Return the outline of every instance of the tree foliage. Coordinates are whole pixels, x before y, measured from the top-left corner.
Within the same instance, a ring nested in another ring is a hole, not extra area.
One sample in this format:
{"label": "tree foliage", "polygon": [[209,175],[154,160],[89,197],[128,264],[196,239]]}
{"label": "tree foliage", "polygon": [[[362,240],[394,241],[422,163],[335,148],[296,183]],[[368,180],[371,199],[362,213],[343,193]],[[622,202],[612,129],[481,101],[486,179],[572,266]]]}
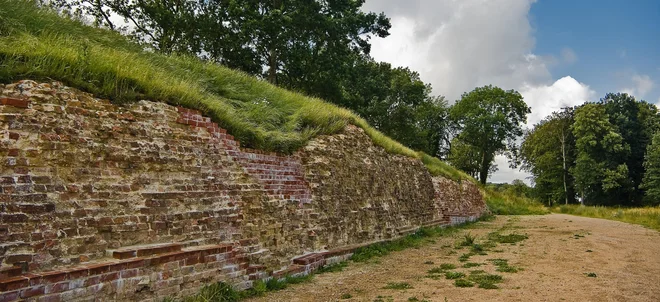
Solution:
{"label": "tree foliage", "polygon": [[[472,154],[479,157],[470,160],[478,162],[478,174],[480,182],[485,184],[496,154],[501,153],[506,155],[510,158],[514,158],[517,152],[516,139],[522,135],[522,126],[526,121],[527,114],[532,112],[519,93],[513,90],[506,91],[500,88],[492,86],[483,86],[462,95],[461,99],[450,109],[450,117],[460,130],[457,138],[460,142],[473,148]],[[452,146],[450,153],[450,158],[455,158],[463,156],[456,147]]]}
{"label": "tree foliage", "polygon": [[646,190],[646,194],[644,200],[646,204],[655,205],[660,205],[660,132],[656,132],[652,139],[652,141],[648,146],[645,157],[644,167],[646,171],[643,177],[643,181],[641,187]]}
{"label": "tree foliage", "polygon": [[539,199],[550,204],[554,202],[562,201],[567,204],[574,201],[573,178],[569,171],[574,162],[575,140],[571,128],[573,121],[573,111],[570,107],[558,112],[554,112],[543,120],[525,135],[521,148],[522,168],[528,171],[534,176],[535,189]]}

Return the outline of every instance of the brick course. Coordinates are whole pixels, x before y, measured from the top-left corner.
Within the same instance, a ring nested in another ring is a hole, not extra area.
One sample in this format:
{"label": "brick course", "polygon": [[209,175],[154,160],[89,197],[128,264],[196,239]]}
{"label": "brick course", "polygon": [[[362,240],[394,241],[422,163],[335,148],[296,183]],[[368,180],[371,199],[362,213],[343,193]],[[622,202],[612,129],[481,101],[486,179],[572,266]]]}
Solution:
{"label": "brick course", "polygon": [[22,82],[0,86],[0,245],[0,302],[26,299],[38,301],[83,300],[145,300],[192,293],[209,282],[226,281],[240,288],[249,288],[254,280],[309,272],[321,266],[347,258],[355,247],[408,234],[421,226],[449,224],[474,219],[483,213],[485,206],[476,186],[431,176],[420,161],[387,153],[373,144],[360,128],[349,126],[341,134],[319,137],[291,156],[244,148],[225,130],[197,111],[144,100],[127,106],[118,106],[57,83]]}

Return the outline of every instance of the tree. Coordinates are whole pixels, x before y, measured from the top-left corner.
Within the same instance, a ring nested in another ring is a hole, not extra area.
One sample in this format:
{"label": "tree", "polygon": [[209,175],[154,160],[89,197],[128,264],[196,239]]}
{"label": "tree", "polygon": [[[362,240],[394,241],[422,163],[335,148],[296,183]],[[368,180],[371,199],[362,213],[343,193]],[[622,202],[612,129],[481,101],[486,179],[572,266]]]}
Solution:
{"label": "tree", "polygon": [[644,170],[643,166],[645,153],[654,133],[658,128],[658,112],[656,106],[643,101],[638,101],[632,96],[625,93],[609,93],[599,101],[604,106],[609,118],[610,123],[615,126],[617,130],[621,135],[624,143],[629,146],[630,152],[620,153],[621,157],[615,159],[618,165],[626,164],[628,170],[630,187],[626,187],[613,193],[620,199],[628,201],[634,204],[640,203],[643,196],[643,191],[639,187],[642,181]]}
{"label": "tree", "polygon": [[605,108],[602,104],[587,104],[575,110],[575,121],[572,128],[576,141],[576,164],[572,171],[575,180],[576,188],[586,203],[597,204],[611,204],[621,202],[621,193],[627,192],[631,187],[631,182],[629,176],[629,170],[626,164],[621,162],[630,152],[630,146],[625,143],[617,128],[611,123]]}
{"label": "tree", "polygon": [[373,126],[382,132],[409,147],[433,155],[437,155],[440,143],[447,127],[448,106],[443,96],[431,96],[431,86],[421,80],[419,73],[413,71],[408,68],[392,68],[389,63],[377,62],[370,58],[361,58],[340,83],[342,90],[342,95],[337,103],[354,111],[364,118]]}
{"label": "tree", "polygon": [[[334,101],[342,94],[338,84],[356,57],[370,54],[369,40],[372,36],[385,37],[389,35],[390,21],[384,14],[368,13],[361,10],[364,0],[328,0],[324,1],[306,0],[212,0],[205,1],[168,0],[53,0],[56,6],[77,10],[79,14],[93,17],[96,24],[117,30],[122,29],[137,40],[165,53],[179,53],[196,55],[256,75],[261,75],[272,83]],[[111,22],[110,14],[116,14],[124,18],[131,26],[120,28]]]}
{"label": "tree", "polygon": [[652,142],[648,146],[645,157],[644,168],[646,169],[641,186],[645,190],[644,202],[650,205],[660,205],[660,132],[656,132],[652,139]]}
{"label": "tree", "polygon": [[522,135],[522,126],[526,121],[527,114],[531,112],[529,108],[519,93],[513,90],[506,91],[500,88],[492,86],[483,86],[475,89],[468,93],[464,93],[461,98],[450,110],[450,117],[458,126],[461,131],[456,139],[476,149],[475,154],[479,156],[477,160],[479,164],[479,179],[481,183],[485,184],[496,154],[499,153],[504,154],[511,159],[515,157],[517,150],[515,140]]}
{"label": "tree", "polygon": [[567,204],[574,201],[574,193],[573,178],[569,171],[573,167],[574,158],[575,140],[571,128],[573,121],[573,108],[567,108],[558,112],[554,112],[543,120],[525,135],[520,154],[523,164],[522,168],[534,175],[535,188],[538,196],[542,201],[550,203],[557,200],[563,200]]}
{"label": "tree", "polygon": [[[450,151],[447,156],[447,161],[454,167],[463,171],[474,178],[478,178],[480,169],[480,163],[479,159],[482,158],[480,151],[477,147],[468,144],[464,142],[457,137],[452,140]],[[493,164],[489,168],[489,172],[495,172],[496,168]]]}

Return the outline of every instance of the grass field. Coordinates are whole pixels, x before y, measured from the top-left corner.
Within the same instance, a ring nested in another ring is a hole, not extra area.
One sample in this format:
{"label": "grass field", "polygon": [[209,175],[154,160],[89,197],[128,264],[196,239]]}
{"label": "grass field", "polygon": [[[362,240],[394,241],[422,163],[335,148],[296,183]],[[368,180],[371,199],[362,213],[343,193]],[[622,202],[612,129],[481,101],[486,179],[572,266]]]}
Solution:
{"label": "grass field", "polygon": [[660,207],[628,208],[620,208],[597,206],[564,205],[563,205],[552,208],[552,212],[568,214],[588,217],[615,220],[629,223],[642,225],[646,227],[660,231]]}

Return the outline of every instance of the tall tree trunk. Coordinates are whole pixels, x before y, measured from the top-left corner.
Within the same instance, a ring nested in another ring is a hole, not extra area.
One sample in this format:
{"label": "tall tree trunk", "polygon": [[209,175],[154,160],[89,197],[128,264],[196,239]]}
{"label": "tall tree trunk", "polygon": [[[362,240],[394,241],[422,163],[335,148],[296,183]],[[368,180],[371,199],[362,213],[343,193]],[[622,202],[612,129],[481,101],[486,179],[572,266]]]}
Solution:
{"label": "tall tree trunk", "polygon": [[482,161],[480,166],[479,179],[481,183],[481,184],[485,185],[487,180],[488,172],[490,165],[490,161],[487,161],[486,151],[482,151]]}
{"label": "tall tree trunk", "polygon": [[569,200],[568,196],[567,185],[567,176],[566,157],[565,148],[566,138],[564,132],[562,128],[561,139],[562,156],[563,166],[563,180],[565,195],[565,204],[568,205],[568,200]]}
{"label": "tall tree trunk", "polygon": [[268,80],[271,84],[276,85],[277,83],[277,59],[276,54],[274,49],[269,50],[269,63]]}

